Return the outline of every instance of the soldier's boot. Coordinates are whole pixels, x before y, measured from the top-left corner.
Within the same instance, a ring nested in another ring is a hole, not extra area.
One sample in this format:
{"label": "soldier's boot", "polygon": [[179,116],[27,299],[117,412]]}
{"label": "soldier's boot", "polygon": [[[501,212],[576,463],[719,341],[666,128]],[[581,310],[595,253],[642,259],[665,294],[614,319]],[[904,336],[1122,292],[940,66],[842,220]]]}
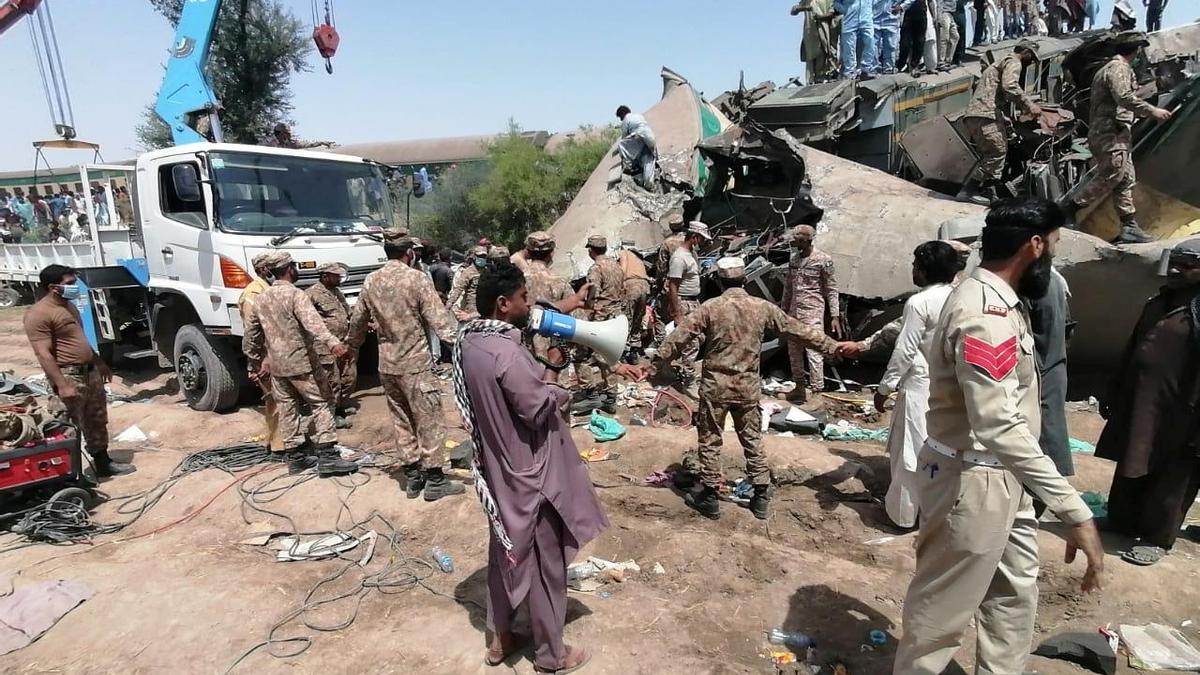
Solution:
{"label": "soldier's boot", "polygon": [[288,471],[289,475],[296,475],[316,466],[317,462],[317,457],[310,445],[306,444],[305,445],[286,451],[286,457],[288,464]]}
{"label": "soldier's boot", "polygon": [[341,455],[333,443],[328,443],[317,446],[316,450],[317,472],[320,477],[327,477],[352,474],[359,470],[359,465],[354,462],[342,459]]}
{"label": "soldier's boot", "polygon": [[571,399],[572,403],[588,400],[596,397],[596,391],[594,387],[582,387],[572,392]]}
{"label": "soldier's boot", "polygon": [[716,489],[710,486],[705,485],[698,493],[689,493],[685,499],[687,505],[695,510],[705,517],[714,520],[718,519],[720,515],[719,507],[718,494]]}
{"label": "soldier's boot", "polygon": [[1138,244],[1151,242],[1155,239],[1140,227],[1134,218],[1131,216],[1122,219],[1120,234],[1110,243],[1117,244]]}
{"label": "soldier's boot", "polygon": [[599,406],[600,410],[608,414],[615,414],[616,410],[617,396],[615,391],[606,391],[599,396],[601,402]]}
{"label": "soldier's boot", "polygon": [[92,456],[94,465],[94,469],[97,477],[110,477],[129,474],[135,471],[135,467],[131,464],[119,462],[112,459],[106,450],[94,452]]}
{"label": "soldier's boot", "polygon": [[770,499],[770,485],[755,485],[753,493],[749,501],[749,508],[755,518],[762,520],[767,519]]}
{"label": "soldier's boot", "polygon": [[969,179],[956,196],[957,200],[980,205],[989,206],[992,202],[995,194],[994,190],[988,191],[987,185],[981,185],[974,181]]}
{"label": "soldier's boot", "polygon": [[428,502],[436,501],[441,498],[465,493],[465,487],[460,483],[452,482],[446,477],[441,468],[425,470],[426,482],[424,492],[424,500]]}
{"label": "soldier's boot", "polygon": [[406,498],[413,499],[420,497],[426,485],[426,475],[424,470],[420,467],[419,463],[413,463],[404,466],[403,471],[406,481]]}

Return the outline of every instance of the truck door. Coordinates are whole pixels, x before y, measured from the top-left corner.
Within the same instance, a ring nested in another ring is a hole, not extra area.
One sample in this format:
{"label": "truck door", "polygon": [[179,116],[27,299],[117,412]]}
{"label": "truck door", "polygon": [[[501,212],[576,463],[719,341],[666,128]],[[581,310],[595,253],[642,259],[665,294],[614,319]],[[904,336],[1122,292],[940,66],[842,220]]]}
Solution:
{"label": "truck door", "polygon": [[156,286],[177,289],[194,299],[207,298],[209,289],[220,284],[219,271],[211,240],[211,192],[202,180],[205,174],[202,162],[194,154],[160,159],[138,170],[137,212],[141,223],[149,271]]}

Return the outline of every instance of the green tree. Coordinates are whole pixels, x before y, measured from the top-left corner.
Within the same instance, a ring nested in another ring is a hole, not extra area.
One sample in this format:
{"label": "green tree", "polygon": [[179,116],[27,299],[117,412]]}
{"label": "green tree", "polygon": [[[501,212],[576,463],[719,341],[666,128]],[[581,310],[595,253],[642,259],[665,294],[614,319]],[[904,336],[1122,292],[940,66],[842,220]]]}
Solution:
{"label": "green tree", "polygon": [[[225,140],[229,142],[256,143],[266,136],[276,123],[287,121],[292,110],[290,80],[292,74],[309,70],[307,58],[312,46],[305,24],[278,0],[226,0],[221,9],[206,70],[207,76],[222,106],[221,122]],[[146,150],[172,145],[169,130],[149,106],[135,131],[139,142]],[[152,6],[175,27],[178,23],[185,0],[149,0]]]}
{"label": "green tree", "polygon": [[[435,189],[420,199],[411,199],[412,222],[410,226],[415,235],[431,239],[441,246],[447,246],[461,250],[480,238],[484,219],[468,196],[487,179],[490,168],[486,163],[471,162],[441,171],[435,178]],[[405,206],[402,195],[401,200],[396,202],[397,214],[403,214]]]}
{"label": "green tree", "polygon": [[488,163],[491,168],[486,180],[468,196],[484,221],[482,229],[492,240],[518,249],[529,231],[549,228],[569,204],[611,145],[611,135],[582,133],[581,138],[568,141],[558,152],[551,154],[520,135],[520,127],[510,120],[509,131],[488,147]]}

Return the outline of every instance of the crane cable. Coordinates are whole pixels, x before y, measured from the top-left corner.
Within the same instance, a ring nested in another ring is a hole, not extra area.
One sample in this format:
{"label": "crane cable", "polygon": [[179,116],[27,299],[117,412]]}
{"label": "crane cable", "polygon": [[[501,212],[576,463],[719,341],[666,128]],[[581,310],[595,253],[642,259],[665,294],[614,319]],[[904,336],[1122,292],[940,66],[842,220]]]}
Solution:
{"label": "crane cable", "polygon": [[44,93],[50,113],[57,134],[69,140],[75,136],[73,109],[66,77],[48,0],[43,0],[31,16],[28,25]]}

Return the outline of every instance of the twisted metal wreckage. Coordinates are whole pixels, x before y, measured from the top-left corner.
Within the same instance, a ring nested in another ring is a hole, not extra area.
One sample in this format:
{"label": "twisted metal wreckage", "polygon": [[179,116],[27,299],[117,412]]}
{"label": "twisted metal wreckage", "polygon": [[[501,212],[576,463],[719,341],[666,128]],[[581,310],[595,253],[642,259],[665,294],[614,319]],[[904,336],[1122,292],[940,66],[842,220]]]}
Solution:
{"label": "twisted metal wreckage", "polygon": [[[862,336],[898,314],[904,298],[916,290],[911,281],[911,251],[924,240],[977,235],[987,209],[952,199],[977,159],[956,128],[982,66],[1012,50],[1015,40],[969,50],[967,65],[917,79],[901,73],[859,83],[839,82],[777,88],[769,81],[748,90],[744,85],[708,103],[681,75],[663,68],[663,98],[644,114],[658,138],[659,190],[647,192],[623,174],[615,152],[602,161],[552,230],[563,253],[554,262],[559,272],[577,278],[587,270],[584,242],[591,232],[632,241],[639,250],[650,254],[666,236],[668,219],[674,214],[708,223],[716,238],[700,252],[708,294],[714,293],[712,262],[727,253],[745,256],[753,294],[779,301],[790,251],[783,234],[800,223],[818,228],[818,246],[834,258],[847,315],[856,334]],[[1065,231],[1055,263],[1071,285],[1073,318],[1079,323],[1069,353],[1078,394],[1095,392],[1105,364],[1119,356],[1143,302],[1162,283],[1156,272],[1162,251],[1181,238],[1200,234],[1200,182],[1185,167],[1200,151],[1200,22],[1151,34],[1145,58],[1136,65],[1142,95],[1176,111],[1168,124],[1139,123],[1134,130],[1139,220],[1158,240],[1153,243],[1119,248],[1106,243],[1118,227],[1107,199],[1081,215],[1080,231]],[[1023,73],[1024,87],[1043,103],[1043,118],[1016,122],[1005,178],[1011,190],[1057,198],[1087,182],[1087,86],[1097,67],[1112,54],[1111,33],[1098,31],[1067,38],[1037,38],[1040,58]]]}

